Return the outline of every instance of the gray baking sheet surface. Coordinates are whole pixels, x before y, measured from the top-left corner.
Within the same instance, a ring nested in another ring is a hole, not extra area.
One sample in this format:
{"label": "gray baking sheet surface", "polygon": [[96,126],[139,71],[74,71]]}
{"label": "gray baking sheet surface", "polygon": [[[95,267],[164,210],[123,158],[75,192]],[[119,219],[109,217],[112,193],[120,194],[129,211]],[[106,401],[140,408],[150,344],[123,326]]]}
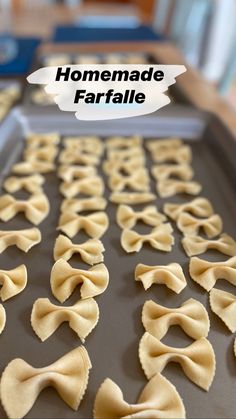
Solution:
{"label": "gray baking sheet surface", "polygon": [[[203,303],[208,311],[211,323],[209,339],[214,348],[216,356],[216,374],[209,392],[205,392],[191,382],[177,364],[171,363],[164,369],[163,374],[175,385],[183,400],[188,418],[236,418],[236,359],[233,352],[233,343],[235,337],[209,308],[208,294],[189,277],[188,270],[189,260],[181,246],[181,236],[173,223],[175,240],[175,244],[171,253],[164,253],[145,246],[138,254],[126,254],[122,249],[120,243],[121,230],[115,222],[117,205],[109,203],[107,210],[110,221],[109,231],[101,238],[105,248],[105,263],[110,273],[110,282],[106,291],[96,299],[100,309],[100,318],[98,324],[86,340],[85,345],[91,359],[92,365],[87,391],[77,412],[70,409],[60,398],[54,389],[48,388],[42,391],[26,418],[92,418],[92,413],[95,395],[104,378],[109,377],[119,385],[123,392],[125,400],[131,403],[135,403],[147,380],[142,370],[138,356],[139,341],[144,331],[141,321],[141,313],[144,302],[151,299],[167,307],[177,307],[190,297],[195,298]],[[47,219],[39,226],[42,233],[42,242],[26,254],[14,247],[10,247],[0,255],[0,269],[11,269],[23,263],[28,267],[28,284],[23,292],[3,304],[6,310],[6,327],[0,338],[0,372],[13,359],[19,356],[35,367],[46,366],[81,344],[77,336],[69,327],[67,323],[61,325],[51,337],[42,344],[31,328],[30,319],[33,302],[40,297],[47,297],[56,304],[60,304],[51,295],[49,280],[53,261],[53,249],[55,240],[59,233],[56,229],[58,222],[62,197],[59,192],[59,180],[55,173],[46,175],[45,191],[50,200],[51,210]],[[203,185],[201,196],[207,197],[212,203],[216,212],[223,217],[224,231],[236,238],[235,207],[236,192],[234,183],[227,177],[225,169],[227,163],[223,155],[216,157],[213,147],[208,144],[208,136],[204,137],[198,141],[186,141],[192,147],[195,179]],[[175,261],[182,265],[187,279],[187,287],[178,296],[163,285],[153,285],[146,293],[141,283],[134,281],[134,270],[137,264],[164,265]],[[177,327],[171,327],[163,342],[176,347],[184,347],[193,342]],[[21,214],[8,223],[0,223],[0,229],[16,229],[32,227]],[[184,202],[190,199],[186,194],[167,199],[157,198],[155,203],[161,211],[165,202]],[[226,260],[227,257],[214,251],[210,251],[200,257],[214,261]],[[235,289],[225,281],[218,281],[216,287],[235,293]],[[65,305],[71,305],[79,299],[79,290],[77,288]],[[81,267],[80,258],[73,257],[70,263],[75,267]],[[87,236],[79,234],[72,241],[81,242]],[[138,224],[137,231],[148,231],[147,227]],[[4,411],[0,406],[0,418],[6,418]],[[14,135],[21,140],[21,133],[19,129]],[[19,193],[14,196],[25,198],[26,194]],[[146,163],[150,169],[151,163],[149,157]],[[10,157],[10,153],[4,156],[6,161]],[[155,185],[152,179],[152,190],[155,191]],[[106,187],[106,198],[110,193]]]}

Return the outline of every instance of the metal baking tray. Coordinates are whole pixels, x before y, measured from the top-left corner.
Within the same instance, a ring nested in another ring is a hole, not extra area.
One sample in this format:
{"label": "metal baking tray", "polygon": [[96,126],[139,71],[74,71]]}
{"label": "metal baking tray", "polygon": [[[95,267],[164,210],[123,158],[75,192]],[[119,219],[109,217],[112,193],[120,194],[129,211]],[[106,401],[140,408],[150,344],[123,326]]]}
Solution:
{"label": "metal baking tray", "polygon": [[[180,241],[182,237],[174,225],[175,244],[171,253],[164,253],[145,246],[139,253],[127,255],[122,249],[120,243],[120,229],[115,222],[117,205],[109,203],[107,210],[110,221],[109,230],[102,238],[106,251],[105,261],[110,273],[110,282],[106,291],[96,299],[100,309],[100,319],[98,325],[88,337],[85,342],[93,367],[90,374],[88,388],[78,411],[74,412],[60,399],[55,390],[48,388],[42,392],[26,418],[75,418],[88,419],[92,418],[93,405],[96,392],[104,379],[109,376],[120,386],[128,403],[135,403],[147,380],[142,370],[138,356],[139,341],[144,332],[141,320],[141,310],[145,301],[151,299],[167,307],[177,307],[190,297],[196,298],[204,304],[208,310],[211,322],[209,337],[216,354],[216,374],[212,385],[208,393],[202,390],[190,381],[177,364],[171,363],[165,368],[163,373],[176,387],[183,399],[188,418],[235,418],[236,370],[236,359],[233,353],[233,342],[235,338],[209,308],[208,294],[189,277],[188,270],[189,261],[182,248]],[[195,177],[203,186],[202,196],[207,197],[212,203],[216,212],[222,216],[224,224],[224,231],[236,238],[235,208],[236,192],[235,184],[236,174],[235,154],[236,150],[236,143],[219,120],[202,114],[189,108],[176,110],[167,108],[154,115],[123,120],[90,122],[77,121],[72,115],[63,112],[59,115],[45,113],[31,114],[16,108],[7,118],[1,128],[1,140],[0,159],[1,181],[6,177],[13,162],[20,159],[24,141],[24,134],[31,130],[43,132],[57,130],[63,135],[97,134],[103,138],[112,134],[128,135],[133,134],[141,134],[145,138],[163,136],[181,136],[192,148]],[[80,344],[79,339],[67,324],[63,324],[49,339],[42,344],[31,328],[30,318],[33,302],[40,297],[49,297],[51,301],[58,304],[51,294],[49,282],[50,274],[53,263],[53,248],[55,240],[59,233],[56,230],[62,198],[59,192],[59,180],[55,173],[46,175],[46,185],[45,189],[51,204],[50,216],[40,225],[43,241],[26,254],[13,247],[7,249],[0,257],[1,269],[11,269],[25,262],[28,270],[28,285],[22,293],[3,304],[7,314],[6,328],[0,337],[1,350],[0,371],[15,357],[20,357],[36,367],[45,366],[51,363]],[[178,262],[183,266],[188,285],[180,295],[176,295],[163,285],[153,285],[146,293],[140,283],[134,281],[134,270],[137,264],[164,265],[171,262]],[[177,327],[171,327],[163,342],[176,347],[183,347],[193,342]],[[19,215],[8,223],[0,223],[0,229],[12,229],[27,228],[32,225],[25,220],[24,216]],[[189,199],[185,194],[168,199],[157,198],[155,203],[161,211],[164,202],[171,201],[182,203]],[[220,261],[228,258],[214,251],[210,251],[200,257],[210,260]],[[234,287],[224,281],[217,281],[217,287],[236,293]],[[73,304],[80,297],[77,289],[65,305]],[[74,258],[69,262],[75,267],[83,267],[78,258]],[[84,240],[85,236],[80,234],[73,239],[76,243]],[[137,230],[141,232],[150,231],[146,227],[138,225]],[[5,413],[0,406],[0,418],[6,418]],[[152,180],[152,191],[156,189]],[[110,193],[106,187],[106,198]],[[146,165],[151,166],[149,157]]]}

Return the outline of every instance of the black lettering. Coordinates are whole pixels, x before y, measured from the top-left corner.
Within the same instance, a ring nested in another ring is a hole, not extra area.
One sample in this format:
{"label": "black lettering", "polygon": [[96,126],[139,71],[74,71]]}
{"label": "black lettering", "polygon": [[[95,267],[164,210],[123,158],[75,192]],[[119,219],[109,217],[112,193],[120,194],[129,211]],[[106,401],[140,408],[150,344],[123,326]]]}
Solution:
{"label": "black lettering", "polygon": [[83,76],[83,81],[98,81],[99,79],[100,74],[98,70],[93,71],[89,70],[85,70]]}
{"label": "black lettering", "polygon": [[160,70],[155,72],[154,71],[153,77],[155,81],[162,81],[164,77],[164,72]]}
{"label": "black lettering", "polygon": [[66,69],[61,68],[63,67],[58,67],[56,75],[55,81],[60,81],[61,77],[64,77],[64,81],[68,81],[70,74],[71,67],[70,69],[70,67],[66,67]]}
{"label": "black lettering", "polygon": [[109,81],[111,77],[111,75],[110,71],[102,71],[101,74],[101,80],[104,81]]}
{"label": "black lettering", "polygon": [[139,104],[144,103],[145,99],[145,94],[143,93],[137,93],[135,99],[135,101]]}
{"label": "black lettering", "polygon": [[75,98],[74,99],[74,103],[79,103],[80,99],[83,99],[85,95],[86,91],[87,90],[76,90]]}

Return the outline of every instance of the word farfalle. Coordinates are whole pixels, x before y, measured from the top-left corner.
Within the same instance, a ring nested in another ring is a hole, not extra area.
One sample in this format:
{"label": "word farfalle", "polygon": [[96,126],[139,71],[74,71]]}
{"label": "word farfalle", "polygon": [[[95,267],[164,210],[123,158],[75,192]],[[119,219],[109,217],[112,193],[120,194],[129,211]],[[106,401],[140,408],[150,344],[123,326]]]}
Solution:
{"label": "word farfalle", "polygon": [[143,221],[146,224],[152,226],[157,226],[162,223],[166,220],[166,216],[158,212],[156,206],[147,206],[141,211],[134,211],[131,206],[125,205],[120,205],[117,210],[116,219],[119,226],[124,229],[129,229],[134,227],[139,220]]}
{"label": "word farfalle", "polygon": [[27,253],[31,248],[41,242],[41,234],[39,229],[35,228],[28,228],[30,229],[16,230],[11,230],[3,231],[5,230],[0,230],[0,255],[6,249],[10,246],[16,246],[21,250]]}
{"label": "word farfalle", "polygon": [[123,249],[128,253],[135,252],[139,252],[142,248],[144,243],[149,243],[152,248],[166,252],[170,252],[174,243],[174,237],[172,234],[173,230],[171,224],[165,223],[153,228],[149,234],[144,234],[142,235],[132,230],[126,229],[122,231],[121,238],[121,244]]}
{"label": "word farfalle", "polygon": [[101,211],[99,212],[95,212],[90,215],[84,216],[76,214],[72,212],[65,212],[60,216],[58,230],[61,230],[71,238],[75,236],[80,230],[84,230],[90,237],[95,238],[100,238],[106,231],[109,225],[109,220],[107,214]]}
{"label": "word farfalle", "polygon": [[63,235],[59,235],[59,236],[56,240],[54,248],[54,257],[55,261],[62,258],[67,261],[75,254],[79,254],[82,260],[87,263],[91,265],[98,263],[103,262],[104,258],[103,253],[105,249],[101,241],[97,239],[90,239],[83,243],[78,244],[74,244],[69,238]]}
{"label": "word farfalle", "polygon": [[0,197],[0,220],[6,222],[10,220],[16,216],[19,212],[23,212],[25,216],[31,223],[35,225],[39,225],[47,216],[50,209],[50,205],[48,199],[45,194],[39,193],[41,194],[36,194],[31,196],[28,200],[17,200],[12,196],[7,194]]}
{"label": "word farfalle", "polygon": [[153,284],[163,284],[173,291],[178,294],[186,287],[187,283],[184,273],[181,266],[177,263],[170,263],[169,265],[163,266],[162,265],[152,266],[142,264],[138,264],[135,269],[135,281],[141,281],[145,290],[149,289]]}

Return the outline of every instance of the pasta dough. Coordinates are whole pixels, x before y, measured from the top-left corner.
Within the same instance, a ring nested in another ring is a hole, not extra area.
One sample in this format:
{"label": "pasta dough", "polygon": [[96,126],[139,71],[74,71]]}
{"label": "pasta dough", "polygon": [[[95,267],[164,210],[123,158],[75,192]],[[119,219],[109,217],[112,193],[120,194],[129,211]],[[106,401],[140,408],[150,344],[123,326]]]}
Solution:
{"label": "pasta dough", "polygon": [[138,136],[128,137],[116,136],[111,137],[107,138],[106,143],[106,147],[109,149],[124,149],[136,147],[141,147],[142,145],[142,138]]}
{"label": "pasta dough", "polygon": [[27,161],[32,162],[37,161],[35,162],[41,161],[46,162],[53,163],[58,153],[58,148],[52,145],[48,145],[50,146],[44,146],[37,149],[26,149],[24,152],[24,159]]}
{"label": "pasta dough", "polygon": [[210,325],[208,314],[204,306],[198,301],[192,298],[191,298],[186,301],[178,308],[169,308],[160,305],[151,300],[145,302],[142,312],[142,322],[145,330],[155,337],[160,340],[164,337],[172,325],[179,325],[187,335],[196,340],[208,336]]}
{"label": "pasta dough", "polygon": [[142,165],[144,164],[145,160],[144,156],[140,156],[138,157],[134,157],[129,159],[125,161],[119,160],[105,160],[102,166],[104,172],[108,175],[112,174],[110,173],[124,172],[131,175],[134,171],[139,170]]}
{"label": "pasta dough", "polygon": [[12,167],[12,172],[16,174],[26,175],[30,174],[39,173],[49,173],[54,171],[55,170],[55,166],[53,163],[41,161],[24,161],[14,164]]}
{"label": "pasta dough", "polygon": [[171,150],[175,149],[175,150],[183,146],[183,141],[179,138],[165,138],[161,139],[156,139],[147,141],[145,144],[148,150],[152,153],[156,153],[160,151]]}
{"label": "pasta dough", "polygon": [[0,230],[0,254],[7,248],[10,246],[16,245],[19,249],[25,252],[28,252],[32,247],[41,242],[41,234],[39,229],[35,228],[29,228],[31,229],[19,230],[7,230],[9,231]]}
{"label": "pasta dough", "polygon": [[142,235],[132,230],[124,229],[121,235],[121,244],[123,248],[127,253],[136,252],[140,251],[142,247],[145,242],[150,244],[154,249],[161,250],[166,252],[171,251],[172,246],[174,243],[174,238],[172,234],[173,230],[171,225],[169,223],[165,223],[153,228],[149,234],[144,234]]}
{"label": "pasta dough", "polygon": [[107,205],[107,201],[105,198],[101,197],[91,197],[89,198],[84,198],[78,199],[74,198],[70,199],[64,199],[61,206],[61,212],[70,212],[79,213],[85,211],[96,211],[105,209]]}
{"label": "pasta dough", "polygon": [[154,266],[150,266],[142,264],[137,264],[135,271],[135,281],[141,281],[144,287],[145,291],[150,288],[152,284],[156,283],[157,284],[164,284],[173,291],[178,294],[186,287],[187,283],[181,266],[177,263],[171,263],[165,266],[160,265]]}
{"label": "pasta dough", "polygon": [[170,362],[175,362],[180,364],[186,376],[197,385],[207,391],[208,391],[212,383],[215,373],[215,366],[216,364],[214,351],[209,341],[205,338],[198,339],[188,346],[184,348],[177,348],[168,346],[164,344],[159,340],[147,332],[146,331],[140,341],[139,348],[139,358],[144,372],[148,379],[152,377],[157,373],[161,373],[165,367]]}
{"label": "pasta dough", "polygon": [[100,161],[99,157],[96,155],[82,152],[79,150],[75,151],[74,149],[65,149],[60,153],[59,162],[65,164],[75,164],[94,165],[98,165]]}
{"label": "pasta dough", "polygon": [[119,205],[116,216],[116,220],[119,226],[124,229],[129,229],[134,227],[139,220],[141,220],[148,225],[157,226],[166,220],[165,215],[159,213],[155,206],[149,206],[145,207],[142,211],[135,212],[130,206],[124,205]]}
{"label": "pasta dough", "polygon": [[19,212],[23,212],[25,216],[31,223],[35,225],[39,225],[47,216],[50,209],[50,205],[46,195],[42,194],[37,194],[33,195],[27,200],[18,200],[7,194],[0,197],[0,220],[6,222],[10,220],[16,216]]}
{"label": "pasta dough", "polygon": [[213,288],[210,292],[209,296],[210,298],[210,303],[211,309],[225,324],[233,334],[236,330],[236,295],[234,295],[228,292],[226,292],[222,290]]}
{"label": "pasta dough", "polygon": [[156,165],[152,167],[151,172],[153,176],[157,181],[169,179],[171,177],[176,177],[182,180],[187,181],[192,179],[193,175],[194,175],[193,170],[188,164],[183,163],[181,164],[168,164]]}
{"label": "pasta dough", "polygon": [[30,149],[36,149],[40,147],[46,146],[57,145],[60,143],[60,138],[59,134],[55,132],[50,132],[52,133],[33,133],[29,134],[26,138],[27,148]]}
{"label": "pasta dough", "polygon": [[209,200],[205,198],[201,197],[199,197],[183,204],[178,204],[168,203],[164,204],[164,210],[163,208],[164,213],[172,219],[176,221],[181,213],[185,212],[189,212],[195,216],[200,217],[210,217],[214,212],[211,204]]}
{"label": "pasta dough", "polygon": [[84,346],[80,346],[69,352],[47,367],[37,368],[33,367],[21,358],[16,358],[9,363],[3,372],[0,385],[0,392],[2,404],[8,417],[12,419],[21,419],[28,413],[33,406],[38,396],[43,389],[49,386],[54,387],[60,396],[68,406],[75,410],[77,410],[86,390],[88,382],[89,372],[92,366],[87,352]]}
{"label": "pasta dough", "polygon": [[0,297],[2,301],[5,301],[22,292],[26,286],[27,282],[27,270],[25,265],[21,265],[16,268],[11,270],[0,270],[0,287],[1,285],[0,293]]}
{"label": "pasta dough", "polygon": [[93,166],[88,166],[70,165],[72,166],[65,165],[61,165],[58,170],[58,175],[63,181],[67,182],[71,182],[77,179],[80,179],[90,177],[94,177],[97,173],[96,168]]}
{"label": "pasta dough", "polygon": [[125,418],[142,419],[146,418],[153,419],[176,418],[180,419],[186,417],[183,403],[179,394],[176,389],[165,377],[160,374],[156,374],[145,386],[136,404],[130,404],[125,401],[121,389],[111,380],[107,378],[99,388],[96,397],[94,407],[94,419],[110,419]]}
{"label": "pasta dough", "polygon": [[0,334],[2,333],[5,327],[6,321],[6,313],[4,308],[2,304],[0,304]]}
{"label": "pasta dough", "polygon": [[192,279],[209,292],[213,288],[216,283],[217,279],[224,279],[236,286],[236,256],[235,256],[224,262],[209,262],[205,260],[201,259],[197,257],[193,257],[190,259],[189,270],[190,275]]}
{"label": "pasta dough", "polygon": [[204,232],[208,238],[212,238],[220,234],[222,230],[223,225],[221,217],[217,214],[212,215],[208,218],[202,219],[198,219],[187,213],[183,212],[178,218],[177,222],[177,226],[180,231],[186,235],[197,235],[202,227]]}
{"label": "pasta dough", "polygon": [[63,307],[52,304],[48,298],[39,298],[34,303],[31,315],[31,324],[34,331],[39,338],[44,341],[52,335],[63,322],[68,322],[71,329],[75,331],[79,338],[84,342],[85,339],[95,327],[99,318],[99,309],[97,303],[92,297],[85,300],[80,300],[72,306]]}
{"label": "pasta dough", "polygon": [[184,145],[183,146],[176,148],[160,148],[156,150],[151,152],[151,155],[154,162],[159,163],[171,162],[182,163],[190,163],[192,159],[192,155],[190,146]]}
{"label": "pasta dough", "polygon": [[164,198],[173,196],[180,193],[184,193],[192,195],[198,195],[203,187],[197,182],[195,181],[184,181],[173,179],[165,179],[167,180],[162,180],[157,183],[157,191],[160,197]]}
{"label": "pasta dough", "polygon": [[132,204],[130,205],[145,203],[153,201],[157,198],[156,197],[155,195],[149,192],[114,192],[110,195],[109,199],[111,202],[121,204]]}
{"label": "pasta dough", "polygon": [[4,189],[8,192],[10,193],[14,193],[22,189],[24,189],[31,194],[42,193],[42,185],[43,185],[45,181],[44,177],[39,174],[35,174],[25,177],[21,177],[21,178],[13,176],[6,179],[3,185]]}
{"label": "pasta dough", "polygon": [[90,137],[84,136],[82,137],[66,137],[63,142],[64,146],[68,149],[71,149],[76,151],[80,151],[93,154],[100,156],[103,154],[104,146],[101,140],[97,137]]}
{"label": "pasta dough", "polygon": [[205,252],[209,249],[214,249],[220,252],[229,256],[233,256],[236,255],[236,243],[234,239],[224,232],[217,240],[211,240],[205,239],[200,236],[187,236],[182,239],[182,244],[186,253],[189,257],[192,256],[201,254]]}
{"label": "pasta dough", "polygon": [[143,164],[145,160],[145,156],[142,148],[140,147],[132,147],[130,148],[118,150],[108,149],[107,154],[108,160],[115,161],[126,161],[130,159],[131,158],[140,158],[140,162],[143,162]]}
{"label": "pasta dough", "polygon": [[89,177],[77,180],[70,182],[62,182],[61,186],[60,187],[60,191],[64,197],[69,198],[73,198],[80,193],[81,194],[96,196],[100,196],[103,195],[104,191],[104,184],[102,178],[98,176],[93,176],[95,177]]}
{"label": "pasta dough", "polygon": [[105,265],[102,263],[91,267],[89,270],[75,269],[70,266],[68,262],[63,259],[59,259],[54,265],[51,272],[50,282],[53,295],[62,303],[68,299],[73,292],[77,285],[82,284],[80,290],[81,298],[84,299],[96,296],[104,292],[108,285],[109,279],[109,273]]}
{"label": "pasta dough", "polygon": [[108,181],[108,185],[111,190],[114,191],[122,191],[127,188],[128,188],[135,191],[149,191],[150,187],[149,185],[150,183],[150,179],[146,168],[140,168],[133,173],[133,174],[126,176],[124,176],[118,172],[112,173]]}
{"label": "pasta dough", "polygon": [[108,217],[106,213],[101,211],[102,212],[95,212],[90,215],[84,216],[80,215],[70,212],[66,212],[61,215],[59,221],[59,225],[58,229],[62,231],[66,234],[71,238],[75,236],[80,230],[84,229],[89,236],[93,238],[100,238],[106,231],[109,225]]}
{"label": "pasta dough", "polygon": [[91,265],[102,262],[104,261],[103,253],[105,250],[103,245],[101,241],[97,239],[90,239],[83,243],[79,244],[73,244],[71,240],[63,235],[59,235],[59,236],[56,240],[54,248],[54,257],[55,261],[62,258],[67,261],[75,254],[79,254],[82,260],[87,263]]}

